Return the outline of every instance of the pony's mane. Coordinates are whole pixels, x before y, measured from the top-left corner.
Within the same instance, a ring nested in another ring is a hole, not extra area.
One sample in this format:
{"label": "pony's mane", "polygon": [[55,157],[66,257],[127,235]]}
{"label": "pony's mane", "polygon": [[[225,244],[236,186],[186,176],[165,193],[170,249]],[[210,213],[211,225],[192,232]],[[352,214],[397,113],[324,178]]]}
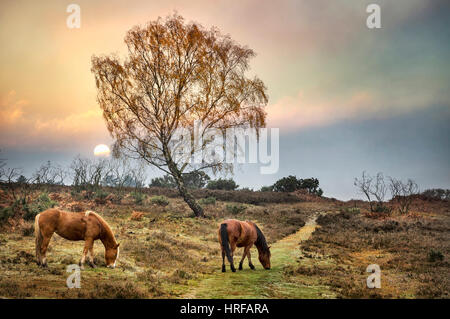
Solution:
{"label": "pony's mane", "polygon": [[114,235],[111,228],[110,227],[104,219],[98,214],[92,211],[86,211],[85,214],[86,217],[90,215],[94,215],[98,220],[102,226],[104,230],[109,236],[113,238],[115,244],[116,243],[117,243]]}
{"label": "pony's mane", "polygon": [[268,253],[270,253],[269,247],[266,241],[266,239],[262,232],[259,228],[255,223],[253,223],[255,227],[257,234],[257,239],[255,243],[256,246],[260,248],[263,252]]}

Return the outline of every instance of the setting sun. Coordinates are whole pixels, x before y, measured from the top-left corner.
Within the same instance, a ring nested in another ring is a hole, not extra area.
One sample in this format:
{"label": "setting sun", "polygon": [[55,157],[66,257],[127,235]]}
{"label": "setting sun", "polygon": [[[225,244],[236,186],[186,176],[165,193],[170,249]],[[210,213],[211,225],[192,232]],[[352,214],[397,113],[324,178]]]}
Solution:
{"label": "setting sun", "polygon": [[109,156],[110,152],[110,150],[108,146],[104,144],[98,144],[94,149],[94,155],[97,156]]}

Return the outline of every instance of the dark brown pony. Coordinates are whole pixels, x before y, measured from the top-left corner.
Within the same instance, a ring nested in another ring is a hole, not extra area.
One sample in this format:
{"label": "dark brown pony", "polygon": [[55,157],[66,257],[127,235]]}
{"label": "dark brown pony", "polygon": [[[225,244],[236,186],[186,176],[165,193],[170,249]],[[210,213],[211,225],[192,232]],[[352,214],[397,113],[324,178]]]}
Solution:
{"label": "dark brown pony", "polygon": [[251,261],[250,248],[255,244],[259,254],[259,260],[265,269],[270,269],[270,258],[271,256],[270,249],[262,232],[255,223],[248,221],[241,221],[233,219],[223,221],[218,230],[219,240],[221,246],[223,263],[222,266],[222,272],[226,272],[225,263],[225,255],[230,263],[231,271],[236,272],[233,261],[233,257],[236,247],[244,247],[244,250],[242,258],[239,264],[239,270],[242,270],[243,261],[247,256],[249,264],[249,267],[254,270],[255,268]]}
{"label": "dark brown pony", "polygon": [[35,231],[37,264],[44,267],[47,266],[46,254],[49,243],[54,232],[62,237],[69,240],[74,241],[85,240],[85,245],[82,257],[79,264],[83,268],[87,253],[89,258],[88,262],[91,267],[95,267],[93,257],[93,244],[95,240],[100,239],[105,248],[105,258],[107,267],[114,268],[119,255],[119,243],[116,242],[114,235],[111,229],[104,219],[93,211],[87,211],[83,213],[67,212],[57,209],[49,209],[35,216]]}

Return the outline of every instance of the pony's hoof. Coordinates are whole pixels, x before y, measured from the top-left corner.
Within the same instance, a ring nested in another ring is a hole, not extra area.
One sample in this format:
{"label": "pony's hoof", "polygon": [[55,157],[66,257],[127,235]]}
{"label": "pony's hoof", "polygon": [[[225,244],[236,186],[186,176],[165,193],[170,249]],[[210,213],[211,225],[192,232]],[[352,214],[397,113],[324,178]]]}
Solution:
{"label": "pony's hoof", "polygon": [[255,266],[251,264],[249,265],[250,269],[255,270]]}
{"label": "pony's hoof", "polygon": [[236,269],[234,267],[230,270],[232,270],[232,272],[236,272]]}
{"label": "pony's hoof", "polygon": [[222,272],[226,272],[226,270],[225,266],[222,266]]}
{"label": "pony's hoof", "polygon": [[242,264],[240,264],[238,269],[241,270],[243,270],[243,268]]}

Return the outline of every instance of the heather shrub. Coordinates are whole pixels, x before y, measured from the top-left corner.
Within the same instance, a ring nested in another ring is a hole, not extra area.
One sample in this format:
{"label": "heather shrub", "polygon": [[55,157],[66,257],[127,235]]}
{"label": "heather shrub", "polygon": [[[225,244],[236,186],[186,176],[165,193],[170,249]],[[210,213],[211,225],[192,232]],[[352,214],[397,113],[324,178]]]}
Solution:
{"label": "heather shrub", "polygon": [[51,200],[47,192],[42,192],[37,199],[30,204],[24,204],[23,208],[25,212],[23,216],[24,220],[34,220],[35,216],[43,211],[47,210],[47,209],[55,207],[58,203],[55,201]]}
{"label": "heather shrub", "polygon": [[233,179],[224,179],[220,178],[218,179],[209,181],[206,187],[209,189],[220,190],[235,190],[239,187],[238,186]]}
{"label": "heather shrub", "polygon": [[0,209],[0,225],[4,224],[8,219],[14,215],[14,212],[13,207],[9,206],[8,206]]}
{"label": "heather shrub", "polygon": [[431,249],[429,253],[428,254],[428,261],[430,262],[443,261],[444,257],[444,256],[441,251],[437,250]]}
{"label": "heather shrub", "polygon": [[108,198],[109,193],[104,190],[100,188],[95,192],[95,202],[98,204],[105,204],[106,202],[107,196]]}
{"label": "heather shrub", "polygon": [[167,206],[169,204],[169,200],[164,196],[154,196],[150,199],[151,203],[161,206]]}
{"label": "heather shrub", "polygon": [[146,197],[145,194],[141,193],[142,192],[137,192],[135,191],[130,194],[133,199],[134,199],[135,203],[136,204],[140,205],[141,203],[142,205]]}
{"label": "heather shrub", "polygon": [[226,210],[230,213],[234,215],[236,215],[246,210],[247,207],[245,205],[239,204],[227,204],[226,206]]}
{"label": "heather shrub", "polygon": [[202,198],[198,201],[200,205],[215,205],[216,203],[216,198],[214,197],[209,197],[205,198]]}

